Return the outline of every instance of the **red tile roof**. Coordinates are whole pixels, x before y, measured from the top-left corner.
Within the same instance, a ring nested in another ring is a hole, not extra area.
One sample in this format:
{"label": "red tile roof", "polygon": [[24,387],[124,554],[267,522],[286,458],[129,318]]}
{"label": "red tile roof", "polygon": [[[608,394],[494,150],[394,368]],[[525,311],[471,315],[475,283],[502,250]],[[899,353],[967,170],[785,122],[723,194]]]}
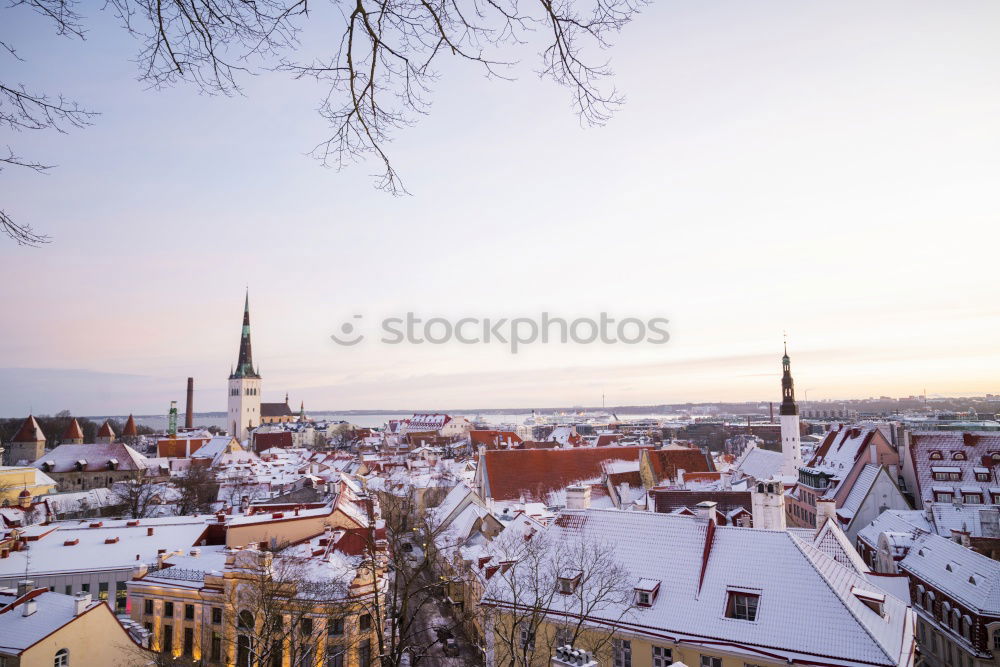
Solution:
{"label": "red tile roof", "polygon": [[654,477],[654,482],[658,483],[664,480],[676,478],[678,470],[683,470],[687,473],[714,472],[714,467],[709,458],[698,448],[686,448],[684,449],[672,449],[650,450],[646,453],[651,471]]}
{"label": "red tile roof", "polygon": [[125,425],[123,429],[122,436],[138,436],[137,429],[133,416],[130,414]]}
{"label": "red tile roof", "polygon": [[107,437],[114,438],[115,434],[110,424],[110,420],[106,420],[102,425],[97,433],[97,437]]}
{"label": "red tile roof", "polygon": [[279,431],[270,433],[254,432],[253,439],[254,450],[258,453],[265,450],[276,447],[285,448],[290,448],[294,445],[291,431]]}
{"label": "red tile roof", "polygon": [[603,478],[602,463],[613,460],[636,461],[644,447],[605,447],[601,448],[489,450],[484,455],[484,471],[488,485],[489,495],[496,500],[517,500],[523,495],[536,501],[543,501],[549,492],[561,490],[572,483]]}
{"label": "red tile roof", "polygon": [[36,419],[31,414],[23,423],[17,434],[11,441],[14,443],[23,443],[44,441],[45,437]]}
{"label": "red tile roof", "polygon": [[469,434],[473,446],[484,445],[488,447],[497,447],[501,443],[506,443],[508,440],[515,444],[522,443],[522,438],[512,431],[490,430],[472,430]]}
{"label": "red tile roof", "polygon": [[62,437],[63,440],[83,440],[84,435],[77,419],[73,418],[67,428]]}

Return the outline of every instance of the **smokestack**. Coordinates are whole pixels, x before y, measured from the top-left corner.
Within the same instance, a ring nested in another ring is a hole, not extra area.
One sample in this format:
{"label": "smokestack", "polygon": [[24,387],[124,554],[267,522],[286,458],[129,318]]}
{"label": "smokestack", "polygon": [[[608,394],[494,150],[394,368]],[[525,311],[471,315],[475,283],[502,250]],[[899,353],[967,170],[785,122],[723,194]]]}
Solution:
{"label": "smokestack", "polygon": [[770,423],[774,424],[774,407],[773,402],[769,402],[769,419]]}
{"label": "smokestack", "polygon": [[193,377],[187,377],[187,384],[186,408],[185,427],[187,429],[193,429],[193,392],[194,384]]}

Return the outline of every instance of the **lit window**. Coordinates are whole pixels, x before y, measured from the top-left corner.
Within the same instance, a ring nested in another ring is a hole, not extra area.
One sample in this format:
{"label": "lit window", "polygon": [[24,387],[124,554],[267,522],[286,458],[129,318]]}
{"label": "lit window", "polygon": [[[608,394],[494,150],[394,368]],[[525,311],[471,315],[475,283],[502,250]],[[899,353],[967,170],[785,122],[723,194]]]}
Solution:
{"label": "lit window", "polygon": [[755,621],[756,618],[759,596],[755,594],[730,591],[726,611],[726,616],[730,618],[741,620]]}
{"label": "lit window", "polygon": [[69,662],[69,650],[64,648],[57,651],[54,658],[54,667],[68,667],[70,663]]}

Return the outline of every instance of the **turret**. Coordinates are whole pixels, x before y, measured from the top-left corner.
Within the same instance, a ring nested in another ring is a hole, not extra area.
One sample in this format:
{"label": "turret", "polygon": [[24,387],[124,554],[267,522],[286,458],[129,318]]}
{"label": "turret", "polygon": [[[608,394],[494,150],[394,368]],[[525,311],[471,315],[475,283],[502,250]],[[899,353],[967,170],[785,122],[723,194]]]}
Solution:
{"label": "turret", "polygon": [[781,476],[798,476],[798,469],[803,464],[801,450],[799,415],[799,410],[794,397],[794,384],[790,369],[790,359],[787,352],[787,343],[782,360],[782,402],[779,410],[781,431],[781,450],[783,458],[781,470]]}
{"label": "turret", "polygon": [[97,432],[96,443],[101,444],[110,444],[114,442],[116,436],[110,424],[110,419],[107,419]]}

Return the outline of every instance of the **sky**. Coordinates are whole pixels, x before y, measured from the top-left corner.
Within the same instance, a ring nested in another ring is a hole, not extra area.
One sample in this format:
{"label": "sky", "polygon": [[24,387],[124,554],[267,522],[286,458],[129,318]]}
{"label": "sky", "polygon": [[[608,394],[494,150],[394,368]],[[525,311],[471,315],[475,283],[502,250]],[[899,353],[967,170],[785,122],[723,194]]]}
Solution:
{"label": "sky", "polygon": [[[468,63],[443,59],[430,113],[396,136],[390,151],[412,196],[392,197],[372,187],[376,164],[326,170],[306,155],[328,130],[315,112],[324,89],[277,72],[246,79],[243,96],[212,97],[184,86],[152,91],[136,80],[136,43],[94,6],[86,42],[57,38],[45,23],[24,9],[3,9],[0,38],[15,41],[24,63],[4,60],[2,78],[64,94],[102,112],[93,126],[65,134],[25,133],[0,137],[18,153],[59,165],[46,176],[11,168],[0,173],[0,207],[52,236],[53,243],[33,250],[0,241],[0,416],[72,410],[76,414],[166,413],[171,399],[183,402],[186,376],[195,377],[197,411],[225,410],[227,376],[237,354],[245,289],[249,287],[254,357],[262,375],[264,400],[290,399],[317,410],[572,406],[621,405],[778,399],[782,340],[786,331],[799,395],[813,400],[886,395],[1000,393],[1000,306],[995,298],[1000,155],[1000,5],[992,1],[762,2],[653,2],[624,30],[608,54],[627,103],[604,128],[581,128],[566,90],[536,76],[537,55],[527,47],[514,81],[489,80]],[[411,312],[425,318],[598,317],[668,318],[669,343],[525,345],[516,355],[500,344],[385,345],[372,334],[380,319]],[[338,346],[329,339],[346,322],[360,323],[367,338],[356,346]]]}

